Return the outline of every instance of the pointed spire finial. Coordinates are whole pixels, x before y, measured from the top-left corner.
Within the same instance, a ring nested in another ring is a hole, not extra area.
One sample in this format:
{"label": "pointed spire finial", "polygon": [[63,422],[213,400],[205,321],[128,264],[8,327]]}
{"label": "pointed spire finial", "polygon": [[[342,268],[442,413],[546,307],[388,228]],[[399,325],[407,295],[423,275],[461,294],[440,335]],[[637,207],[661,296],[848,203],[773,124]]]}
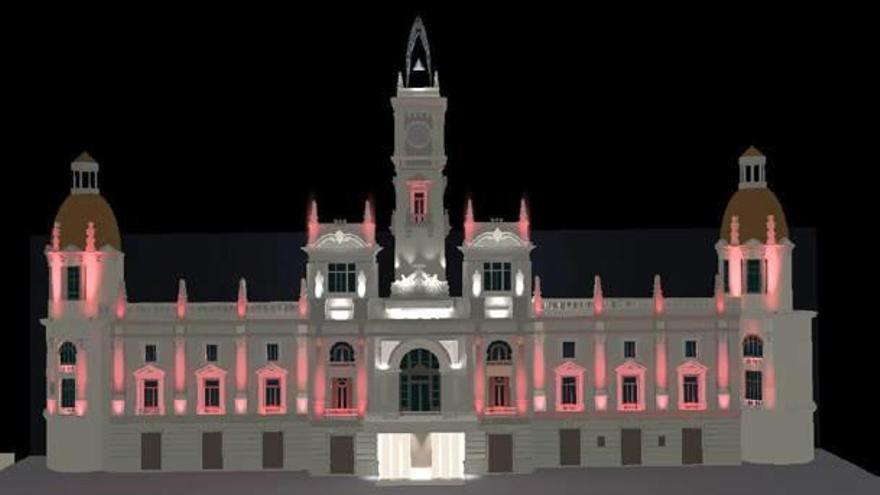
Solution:
{"label": "pointed spire finial", "polygon": [[401,72],[398,72],[397,85],[398,88],[402,88],[404,86],[403,81],[403,77]]}
{"label": "pointed spire finial", "polygon": [[244,277],[242,277],[239,282],[238,296],[237,303],[237,313],[240,318],[244,318],[246,314],[248,301],[247,296],[247,288],[246,281]]}
{"label": "pointed spire finial", "polygon": [[663,314],[665,307],[665,302],[661,282],[661,278],[659,274],[655,274],[653,284],[654,313],[660,315],[658,314]]}
{"label": "pointed spire finial", "polygon": [[600,275],[596,274],[594,278],[593,297],[593,312],[594,316],[601,316],[604,312],[604,298]]}
{"label": "pointed spire finial", "polygon": [[525,241],[530,241],[530,221],[525,197],[521,198],[519,216],[518,226],[520,237]]}
{"label": "pointed spire finial", "polygon": [[714,290],[714,294],[716,307],[716,312],[719,314],[723,314],[725,311],[725,298],[723,285],[721,276],[717,273],[715,276]]}
{"label": "pointed spire finial", "polygon": [[465,217],[464,223],[465,243],[466,245],[471,243],[473,239],[473,235],[475,227],[473,208],[472,200],[469,196],[467,199]]}
{"label": "pointed spire finial", "polygon": [[373,216],[372,205],[370,199],[366,198],[363,217],[363,226],[365,239],[368,244],[372,245],[375,241],[375,222]]}
{"label": "pointed spire finial", "polygon": [[59,251],[61,247],[60,244],[61,226],[60,222],[54,222],[51,237],[51,245],[53,251]]}
{"label": "pointed spire finial", "polygon": [[435,71],[434,74],[433,81],[433,85],[435,88],[439,88],[440,85],[439,80],[439,71]]}
{"label": "pointed spire finial", "polygon": [[127,296],[125,287],[124,282],[120,279],[118,286],[117,292],[116,309],[116,313],[117,319],[124,319],[127,307]]}
{"label": "pointed spire finial", "polygon": [[89,221],[87,224],[86,233],[86,251],[94,251],[96,247],[95,244],[96,241],[95,236],[95,226],[93,221]]}
{"label": "pointed spire finial", "polygon": [[[414,21],[410,31],[406,55],[406,63],[405,67],[406,77],[406,87],[412,87],[411,82],[411,74],[416,71],[423,70],[427,71],[429,75],[429,80],[432,72],[430,49],[428,42],[426,31],[421,18],[417,16]],[[421,58],[417,58],[415,67],[413,64],[413,54],[417,42],[420,42],[424,51],[425,61],[423,65]]]}
{"label": "pointed spire finial", "polygon": [[776,236],[776,228],[775,217],[772,213],[767,216],[766,229],[766,245],[775,245],[777,241]]}
{"label": "pointed spire finial", "polygon": [[534,286],[533,307],[533,311],[535,316],[539,317],[543,315],[544,308],[541,285],[540,282],[540,277],[536,275],[534,278]]}
{"label": "pointed spire finial", "polygon": [[184,319],[186,315],[187,310],[188,298],[187,289],[185,279],[179,279],[177,301],[177,313],[178,319]]}
{"label": "pointed spire finial", "polygon": [[317,201],[313,199],[310,204],[307,222],[308,240],[308,244],[313,244],[317,239],[320,229],[319,222]]}

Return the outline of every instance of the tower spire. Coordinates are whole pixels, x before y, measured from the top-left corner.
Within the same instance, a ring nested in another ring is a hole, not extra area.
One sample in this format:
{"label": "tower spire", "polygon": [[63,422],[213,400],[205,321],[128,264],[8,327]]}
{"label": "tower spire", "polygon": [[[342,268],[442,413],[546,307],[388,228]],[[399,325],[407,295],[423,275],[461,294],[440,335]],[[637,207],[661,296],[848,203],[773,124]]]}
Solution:
{"label": "tower spire", "polygon": [[[425,28],[423,23],[421,17],[417,16],[414,20],[410,32],[406,54],[405,71],[405,80],[407,88],[417,87],[415,82],[412,77],[414,72],[423,72],[427,74],[428,80],[425,86],[433,86],[432,76],[433,76],[429,44]],[[421,50],[417,49],[421,46]]]}
{"label": "tower spire", "polygon": [[185,280],[182,277],[179,281],[177,301],[177,315],[179,319],[185,318],[187,309],[188,298],[186,284]]}
{"label": "tower spire", "polygon": [[655,314],[659,315],[664,313],[665,305],[665,301],[661,283],[661,278],[659,274],[655,274],[653,284],[653,290],[654,312]]}
{"label": "tower spire", "polygon": [[754,146],[750,146],[739,158],[739,166],[740,170],[739,181],[739,189],[748,189],[767,188],[766,177],[766,158],[764,154]]}
{"label": "tower spire", "polygon": [[521,198],[519,215],[518,226],[520,237],[525,241],[529,241],[530,235],[530,221],[525,197]]}
{"label": "tower spire", "polygon": [[88,152],[84,151],[71,163],[72,179],[71,194],[99,194],[98,181],[98,174],[99,168],[98,164]]}
{"label": "tower spire", "polygon": [[603,291],[601,283],[601,279],[598,274],[594,276],[593,299],[593,314],[597,316],[601,315],[604,311],[604,298]]}

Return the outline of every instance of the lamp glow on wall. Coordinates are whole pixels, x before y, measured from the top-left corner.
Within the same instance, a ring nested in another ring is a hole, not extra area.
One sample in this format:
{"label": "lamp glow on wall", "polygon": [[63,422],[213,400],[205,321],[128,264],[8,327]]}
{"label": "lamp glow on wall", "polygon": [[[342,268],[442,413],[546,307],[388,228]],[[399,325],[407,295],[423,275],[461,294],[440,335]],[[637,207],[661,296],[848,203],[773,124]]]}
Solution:
{"label": "lamp glow on wall", "polygon": [[314,291],[315,297],[319,299],[323,296],[324,289],[323,284],[324,278],[321,272],[322,271],[318,271],[315,276],[315,280]]}
{"label": "lamp glow on wall", "polygon": [[366,291],[366,276],[363,271],[360,271],[358,275],[357,284],[357,294],[359,298],[364,298]]}
{"label": "lamp glow on wall", "polygon": [[517,270],[515,281],[515,292],[517,297],[522,296],[524,289],[524,276],[521,270]]}
{"label": "lamp glow on wall", "polygon": [[472,293],[475,298],[480,296],[482,289],[481,283],[482,281],[479,271],[475,270],[472,276]]}

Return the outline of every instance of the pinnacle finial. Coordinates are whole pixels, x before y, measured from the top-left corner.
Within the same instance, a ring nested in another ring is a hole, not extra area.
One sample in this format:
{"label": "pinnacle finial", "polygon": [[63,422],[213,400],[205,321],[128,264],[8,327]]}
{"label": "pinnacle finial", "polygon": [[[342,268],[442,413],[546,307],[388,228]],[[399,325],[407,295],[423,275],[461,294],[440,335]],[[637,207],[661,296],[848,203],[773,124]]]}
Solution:
{"label": "pinnacle finial", "polygon": [[533,312],[535,316],[540,316],[544,313],[544,308],[541,285],[540,281],[540,277],[536,275],[534,278],[533,291],[534,291],[533,302]]}
{"label": "pinnacle finial", "polygon": [[594,315],[601,315],[604,311],[604,296],[601,282],[601,278],[598,274],[594,276],[593,299],[593,309]]}
{"label": "pinnacle finial", "polygon": [[86,251],[94,251],[96,247],[95,230],[95,226],[93,221],[89,221],[87,224],[86,233]]}
{"label": "pinnacle finial", "polygon": [[661,283],[661,278],[659,274],[654,274],[653,288],[654,310],[655,314],[663,314],[665,307],[665,303],[663,291]]}
{"label": "pinnacle finial", "polygon": [[777,241],[776,236],[776,228],[775,217],[772,213],[767,216],[766,229],[766,245],[775,245]]}
{"label": "pinnacle finial", "polygon": [[61,247],[60,245],[61,227],[60,222],[54,222],[51,236],[51,240],[52,250],[59,251]]}
{"label": "pinnacle finial", "polygon": [[248,300],[247,297],[247,288],[246,281],[244,277],[242,277],[239,282],[238,296],[237,305],[237,312],[239,317],[242,318],[244,317],[246,313]]}
{"label": "pinnacle finial", "polygon": [[737,215],[733,215],[731,218],[730,228],[731,230],[730,234],[731,244],[733,245],[737,245],[740,243],[739,234],[739,220]]}
{"label": "pinnacle finial", "polygon": [[186,315],[187,310],[188,298],[187,289],[185,279],[179,279],[177,301],[177,315],[179,319],[183,319]]}
{"label": "pinnacle finial", "polygon": [[298,305],[299,313],[301,317],[306,317],[308,313],[309,306],[308,302],[307,289],[307,283],[305,278],[301,278],[300,283]]}
{"label": "pinnacle finial", "polygon": [[716,310],[718,314],[724,313],[725,309],[724,288],[722,279],[720,275],[716,273],[714,281],[714,294],[716,306]]}

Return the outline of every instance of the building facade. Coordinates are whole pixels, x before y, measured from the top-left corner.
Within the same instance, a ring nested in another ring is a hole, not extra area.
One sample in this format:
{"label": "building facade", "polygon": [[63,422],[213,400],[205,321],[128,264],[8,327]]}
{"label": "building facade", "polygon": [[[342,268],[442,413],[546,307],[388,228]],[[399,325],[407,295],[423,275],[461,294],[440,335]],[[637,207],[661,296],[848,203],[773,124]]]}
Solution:
{"label": "building facade", "polygon": [[48,466],[56,471],[305,470],[314,475],[356,474],[388,481],[458,480],[485,473],[526,472],[545,467],[809,462],[813,457],[813,426],[811,321],[816,313],[792,309],[792,245],[783,210],[765,182],[766,157],[751,147],[739,159],[740,183],[724,214],[718,242],[715,292],[698,299],[664,297],[660,275],[654,277],[652,298],[605,298],[598,274],[591,294],[562,299],[542,298],[539,274],[532,273],[529,212],[524,200],[516,221],[478,221],[469,202],[463,224],[462,296],[450,297],[445,244],[451,225],[442,200],[445,188],[444,114],[446,109],[422,23],[417,18],[411,30],[405,65],[393,101],[396,204],[390,227],[394,238],[394,279],[388,297],[380,297],[375,220],[368,201],[361,222],[321,222],[314,201],[307,212],[307,265],[297,301],[249,302],[244,278],[235,302],[189,303],[184,280],[180,280],[176,303],[129,303],[126,299],[123,246],[113,211],[98,191],[98,164],[85,153],[72,163],[72,192],[61,206],[46,250],[50,287],[46,319],[47,365],[46,409]]}

